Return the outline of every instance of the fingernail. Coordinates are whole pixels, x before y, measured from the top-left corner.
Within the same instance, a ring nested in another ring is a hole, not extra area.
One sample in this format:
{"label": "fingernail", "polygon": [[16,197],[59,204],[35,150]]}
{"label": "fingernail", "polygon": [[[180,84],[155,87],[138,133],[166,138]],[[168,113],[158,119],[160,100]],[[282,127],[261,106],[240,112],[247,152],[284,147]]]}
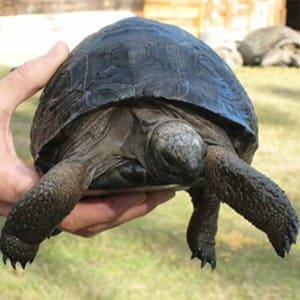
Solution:
{"label": "fingernail", "polygon": [[65,42],[61,41],[57,41],[52,48],[48,51],[46,55],[55,56],[63,53],[64,55],[69,53],[69,51],[70,51],[68,46]]}

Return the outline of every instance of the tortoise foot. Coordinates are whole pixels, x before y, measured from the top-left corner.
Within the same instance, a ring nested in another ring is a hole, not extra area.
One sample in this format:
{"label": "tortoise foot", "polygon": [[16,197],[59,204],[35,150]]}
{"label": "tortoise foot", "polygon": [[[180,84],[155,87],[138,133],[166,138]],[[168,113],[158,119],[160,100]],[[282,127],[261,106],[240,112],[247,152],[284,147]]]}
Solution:
{"label": "tortoise foot", "polygon": [[208,243],[204,241],[199,240],[195,246],[196,247],[192,247],[192,254],[191,259],[193,259],[197,257],[200,261],[201,259],[201,268],[203,268],[208,262],[211,266],[211,269],[214,270],[216,266],[216,256],[214,244]]}
{"label": "tortoise foot", "polygon": [[23,269],[25,269],[27,263],[32,263],[38,250],[39,245],[34,245],[28,244],[24,242],[18,238],[12,235],[6,234],[2,234],[0,241],[0,245],[3,256],[3,261],[5,265],[7,261],[7,259],[9,259],[13,268],[15,269],[18,262],[20,263]]}
{"label": "tortoise foot", "polygon": [[269,234],[268,237],[276,252],[279,256],[284,258],[286,253],[289,253],[290,247],[291,249],[292,244],[296,244],[296,240],[299,226],[297,218],[293,218],[290,222],[286,229],[281,232],[273,234]]}

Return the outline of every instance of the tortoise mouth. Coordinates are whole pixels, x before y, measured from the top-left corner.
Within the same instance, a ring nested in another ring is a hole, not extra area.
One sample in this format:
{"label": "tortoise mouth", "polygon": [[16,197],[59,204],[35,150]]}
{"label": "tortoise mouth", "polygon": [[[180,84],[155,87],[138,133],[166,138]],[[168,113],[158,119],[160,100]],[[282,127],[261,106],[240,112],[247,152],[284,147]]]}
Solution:
{"label": "tortoise mouth", "polygon": [[158,178],[161,182],[168,183],[173,183],[181,185],[190,185],[199,178],[203,170],[203,165],[207,150],[207,145],[193,128],[184,121],[174,119],[176,120],[169,120],[159,124],[153,130],[146,146],[147,167],[150,173],[154,178]]}

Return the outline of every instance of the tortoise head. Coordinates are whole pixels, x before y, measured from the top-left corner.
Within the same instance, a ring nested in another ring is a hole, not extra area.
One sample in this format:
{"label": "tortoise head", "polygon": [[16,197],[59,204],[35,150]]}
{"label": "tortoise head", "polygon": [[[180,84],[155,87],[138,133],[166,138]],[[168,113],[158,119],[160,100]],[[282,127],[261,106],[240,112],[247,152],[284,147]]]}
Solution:
{"label": "tortoise head", "polygon": [[181,120],[174,119],[165,121],[158,124],[151,133],[146,146],[147,167],[151,175],[155,178],[159,178],[160,181],[168,183],[173,183],[187,185],[191,184],[198,179],[203,169],[203,162],[207,152],[207,146],[206,144],[195,130],[185,122]]}

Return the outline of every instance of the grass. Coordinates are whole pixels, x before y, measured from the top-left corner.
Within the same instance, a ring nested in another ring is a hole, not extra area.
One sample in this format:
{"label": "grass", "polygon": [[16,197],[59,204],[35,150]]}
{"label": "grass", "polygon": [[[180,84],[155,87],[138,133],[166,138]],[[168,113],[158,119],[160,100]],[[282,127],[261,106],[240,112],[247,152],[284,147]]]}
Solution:
{"label": "grass", "polygon": [[[67,234],[62,234],[44,243],[34,263],[25,271],[19,270],[15,271],[0,264],[0,299],[54,299],[122,299],[167,299],[189,300],[198,299],[237,299],[295,300],[300,299],[300,243],[293,247],[290,255],[284,260],[277,257],[264,235],[225,205],[222,207],[217,238],[218,267],[213,274],[208,267],[201,271],[198,262],[188,260],[190,254],[185,241],[185,231],[192,207],[186,194],[179,192],[174,200],[158,208],[150,215],[87,240]],[[260,125],[260,148],[254,160],[254,166],[277,181],[286,191],[297,210],[300,214],[300,192],[299,188],[300,170],[300,70],[279,68],[260,69],[256,68],[242,68],[237,70],[237,75],[246,88],[255,105]],[[28,151],[28,132],[36,100],[26,103],[19,108],[14,118],[13,128],[18,154],[30,162],[30,155]],[[3,75],[6,70],[2,68]]]}

